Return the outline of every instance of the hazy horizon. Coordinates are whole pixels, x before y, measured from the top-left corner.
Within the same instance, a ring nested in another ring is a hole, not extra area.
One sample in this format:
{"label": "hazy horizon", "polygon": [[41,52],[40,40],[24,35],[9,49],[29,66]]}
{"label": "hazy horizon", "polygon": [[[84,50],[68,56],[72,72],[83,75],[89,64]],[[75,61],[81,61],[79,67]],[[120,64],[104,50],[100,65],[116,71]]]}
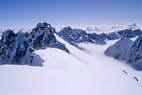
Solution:
{"label": "hazy horizon", "polygon": [[33,28],[37,23],[42,22],[47,22],[54,26],[55,27],[72,26],[79,25],[85,26],[100,25],[120,25],[124,24],[141,23],[142,21],[142,17],[141,19],[142,13],[142,7],[141,5],[142,1],[140,0],[125,0],[125,3],[124,0],[1,0],[0,3],[0,14],[1,12],[0,19],[0,27],[1,29],[14,28]]}

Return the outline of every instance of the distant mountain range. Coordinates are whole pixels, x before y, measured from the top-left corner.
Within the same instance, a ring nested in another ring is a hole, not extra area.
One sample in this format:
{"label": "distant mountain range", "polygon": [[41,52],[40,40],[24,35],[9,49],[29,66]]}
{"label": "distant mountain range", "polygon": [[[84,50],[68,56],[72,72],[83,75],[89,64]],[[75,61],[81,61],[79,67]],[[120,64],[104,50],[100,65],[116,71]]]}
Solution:
{"label": "distant mountain range", "polygon": [[[70,27],[66,27],[61,30],[58,33],[50,24],[46,23],[38,23],[36,27],[31,30],[31,32],[22,32],[22,30],[19,32],[15,32],[12,30],[8,30],[2,33],[2,37],[0,41],[0,64],[15,64],[26,65],[24,64],[32,65],[36,65],[31,63],[34,56],[32,56],[33,54],[32,52],[36,50],[42,49],[46,49],[47,47],[56,48],[63,50],[68,53],[70,53],[70,52],[66,46],[62,43],[57,40],[56,39],[55,34],[62,38],[62,39],[80,49],[82,48],[77,45],[80,43],[89,43],[103,45],[112,40],[117,40],[122,39],[116,43],[112,46],[109,47],[105,52],[106,55],[111,56],[118,59],[122,60],[126,60],[128,55],[127,56],[127,51],[130,46],[130,42],[132,43],[131,39],[142,35],[142,31],[139,26],[135,25],[137,24],[130,25],[125,29],[121,30],[120,27],[111,27],[112,30],[111,31],[113,30],[113,32],[106,32],[104,27],[101,29],[100,29],[96,27],[94,29],[88,26],[86,31],[81,29],[74,29]],[[114,30],[117,30],[115,33]],[[124,39],[128,39],[129,40],[124,40]],[[120,48],[120,50],[116,50]],[[28,61],[27,59],[28,56]]]}

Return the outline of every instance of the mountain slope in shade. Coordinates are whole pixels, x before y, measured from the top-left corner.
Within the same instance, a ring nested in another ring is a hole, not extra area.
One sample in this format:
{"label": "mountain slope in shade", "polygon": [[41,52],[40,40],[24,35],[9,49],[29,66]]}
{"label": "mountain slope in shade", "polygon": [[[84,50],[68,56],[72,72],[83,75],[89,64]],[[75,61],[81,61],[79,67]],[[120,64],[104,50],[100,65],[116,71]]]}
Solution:
{"label": "mountain slope in shade", "polygon": [[138,70],[142,70],[142,36],[139,36],[132,45],[129,50],[128,53],[127,63],[129,64],[134,68]]}
{"label": "mountain slope in shade", "polygon": [[123,60],[127,60],[128,55],[128,51],[131,46],[133,42],[133,41],[130,40],[126,38],[123,38],[121,39],[111,46],[109,46],[109,48],[105,50],[104,54],[108,56],[110,56],[116,59]]}
{"label": "mountain slope in shade", "polygon": [[0,62],[1,66],[3,64],[10,64],[25,65],[33,65],[32,62],[33,57],[32,54],[33,51],[31,47],[29,42],[28,41],[26,37],[26,34],[24,33],[20,33],[22,32],[17,33],[17,34],[12,31],[12,30],[8,30],[4,32],[3,31],[2,38],[0,41]]}

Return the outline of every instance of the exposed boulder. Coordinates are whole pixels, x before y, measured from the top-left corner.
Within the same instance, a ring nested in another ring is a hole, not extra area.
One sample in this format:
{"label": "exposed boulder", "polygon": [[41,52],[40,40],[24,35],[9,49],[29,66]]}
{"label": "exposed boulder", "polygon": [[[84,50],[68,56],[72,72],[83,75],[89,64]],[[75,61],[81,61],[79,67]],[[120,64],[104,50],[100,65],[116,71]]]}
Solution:
{"label": "exposed boulder", "polygon": [[132,45],[130,49],[129,50],[128,54],[127,63],[131,65],[133,67],[138,70],[142,70],[142,36],[139,36],[136,40]]}
{"label": "exposed boulder", "polygon": [[115,43],[115,44],[111,46],[105,51],[105,55],[110,56],[116,59],[122,60],[126,60],[128,55],[128,50],[132,44],[133,42],[130,40],[126,38],[123,38],[121,39]]}

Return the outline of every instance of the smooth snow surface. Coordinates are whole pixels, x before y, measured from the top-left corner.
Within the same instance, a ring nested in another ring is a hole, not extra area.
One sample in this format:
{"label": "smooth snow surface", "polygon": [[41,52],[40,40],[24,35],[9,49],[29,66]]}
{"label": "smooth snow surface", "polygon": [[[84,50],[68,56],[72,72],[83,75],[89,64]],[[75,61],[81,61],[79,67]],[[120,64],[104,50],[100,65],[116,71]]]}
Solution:
{"label": "smooth snow surface", "polygon": [[[142,85],[141,81],[142,77],[142,73],[134,70],[129,67],[121,62],[110,57],[105,56],[103,53],[106,48],[111,44],[115,42],[110,42],[106,45],[81,44],[78,45],[86,50],[82,51],[69,44],[56,35],[56,37],[60,42],[64,43],[69,50],[71,54],[72,55],[70,55],[63,51],[58,49],[53,48],[49,48],[41,50],[36,51],[35,53],[39,55],[44,62],[42,67],[19,66],[4,65],[0,66],[0,95],[141,95],[142,91]],[[138,83],[134,77],[136,77],[139,79]],[[126,71],[124,74],[124,70]],[[125,73],[127,72],[128,74]]]}

